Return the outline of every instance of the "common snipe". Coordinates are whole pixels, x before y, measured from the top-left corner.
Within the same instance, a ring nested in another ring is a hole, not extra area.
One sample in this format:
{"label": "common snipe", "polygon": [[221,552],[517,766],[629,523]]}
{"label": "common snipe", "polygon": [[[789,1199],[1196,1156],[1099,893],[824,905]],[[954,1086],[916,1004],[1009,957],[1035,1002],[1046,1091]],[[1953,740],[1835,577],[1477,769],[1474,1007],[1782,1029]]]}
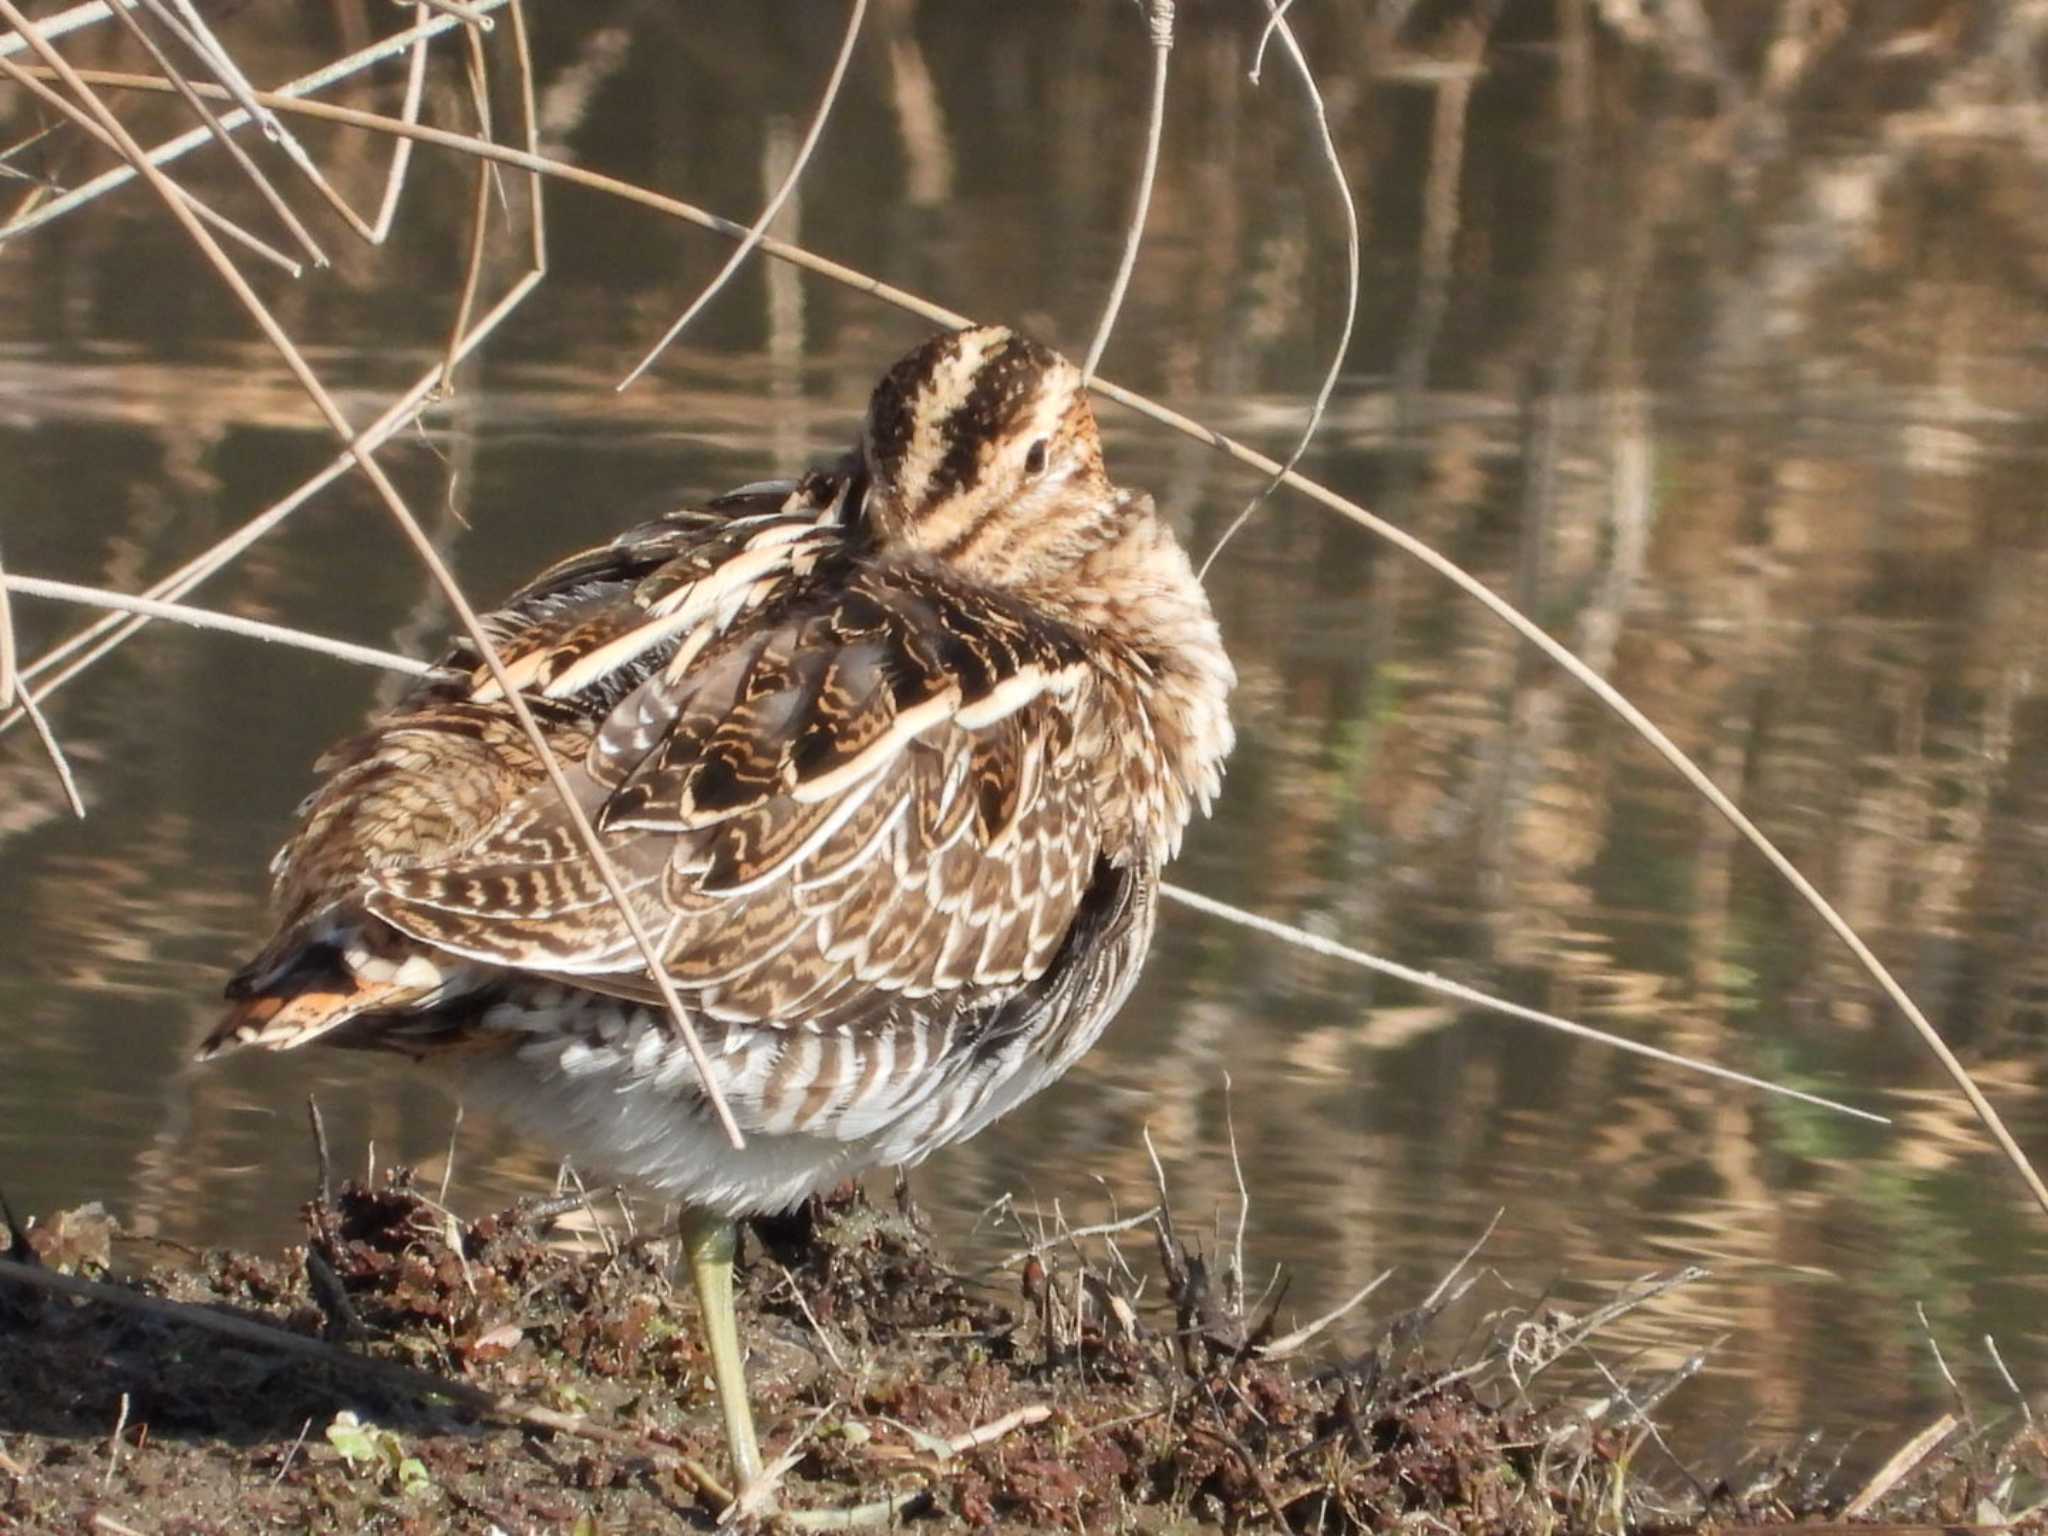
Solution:
{"label": "common snipe", "polygon": [[709,1112],[701,1081],[539,764],[476,652],[463,644],[403,702],[320,760],[322,780],[273,866],[279,932],[228,987],[233,1007],[201,1052],[323,1044],[381,1049],[441,1063],[461,1093],[493,1102],[549,1143],[679,1200],[732,1456],[743,1487],[761,1475],[730,1297],[736,1218],[785,1209],[863,1167],[911,1163],[981,1128],[1060,1076],[1087,1050],[1131,989],[1152,933],[1159,870],[1219,785],[1234,675],[1204,593],[1149,497],[1111,484],[1078,369],[1001,327],[937,336],[894,366],[874,391],[859,448],[836,471],[746,489],[632,531],[545,571],[486,622],[659,945],[748,1143],[734,1152]]}

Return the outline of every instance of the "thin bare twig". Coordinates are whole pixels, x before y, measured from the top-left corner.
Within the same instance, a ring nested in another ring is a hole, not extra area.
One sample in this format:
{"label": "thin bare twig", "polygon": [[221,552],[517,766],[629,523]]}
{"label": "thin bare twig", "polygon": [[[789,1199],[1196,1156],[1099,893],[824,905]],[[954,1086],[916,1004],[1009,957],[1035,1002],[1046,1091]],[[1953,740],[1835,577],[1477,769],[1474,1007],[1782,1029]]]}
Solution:
{"label": "thin bare twig", "polygon": [[312,1418],[308,1417],[302,1424],[301,1429],[273,1477],[271,1486],[280,1486],[304,1444],[312,1424]]}
{"label": "thin bare twig", "polygon": [[995,1260],[990,1268],[996,1270],[1004,1269],[1015,1263],[1041,1257],[1055,1249],[1078,1243],[1089,1238],[1119,1234],[1151,1223],[1160,1212],[1160,1208],[1155,1206],[1135,1215],[1077,1228],[1068,1228],[1025,1248],[1012,1251]]}
{"label": "thin bare twig", "polygon": [[1948,1364],[1926,1313],[1924,1302],[1916,1301],[1915,1310],[1937,1367],[1948,1386],[1959,1413],[1967,1424],[1974,1423],[1964,1393]]}
{"label": "thin bare twig", "polygon": [[2034,1422],[2034,1414],[2026,1395],[2022,1390],[2001,1355],[1994,1336],[1986,1333],[1983,1342],[2004,1383],[2019,1405],[2024,1422],[2031,1428]]}
{"label": "thin bare twig", "polygon": [[116,1421],[108,1443],[108,1463],[101,1481],[102,1497],[110,1490],[113,1479],[118,1470],[122,1438],[127,1428],[131,1403],[130,1394],[123,1392],[120,1396]]}
{"label": "thin bare twig", "polygon": [[[46,39],[52,41],[71,32],[106,20],[115,8],[106,0],[92,0],[92,3],[81,4],[37,23],[35,28]],[[0,35],[0,57],[6,57],[25,50],[28,46],[26,38],[17,34]],[[125,7],[132,7],[140,0],[120,0]]]}
{"label": "thin bare twig", "polygon": [[[232,533],[156,582],[141,596],[152,601],[173,599],[188,593],[284,521],[319,492],[354,468],[354,455],[345,451],[283,498]],[[23,684],[38,683],[34,697],[41,703],[150,621],[148,614],[127,618],[114,616],[98,621],[22,666]],[[373,450],[413,420],[435,391],[443,369],[438,362],[414,381],[359,437],[366,450]],[[466,339],[464,355],[482,343],[542,279],[538,269],[517,283]],[[26,718],[18,703],[14,712],[0,714],[0,734]],[[299,631],[275,635],[281,643],[291,643]],[[112,608],[128,606],[126,600],[96,605]],[[376,665],[388,665],[388,659],[380,652]],[[400,657],[401,670],[413,664]]]}
{"label": "thin bare twig", "polygon": [[1145,147],[1136,199],[1117,273],[1082,368],[1084,384],[1092,380],[1116,323],[1134,269],[1152,197],[1162,137],[1168,78],[1168,63],[1174,39],[1175,0],[1148,0],[1148,29],[1153,55],[1152,89]]}
{"label": "thin bare twig", "polygon": [[1843,1508],[1840,1517],[1844,1522],[1858,1519],[1867,1513],[1922,1462],[1958,1427],[1959,1421],[1954,1413],[1944,1415],[1908,1440]]}
{"label": "thin bare twig", "polygon": [[1292,0],[1265,0],[1270,15],[1251,69],[1251,80],[1256,86],[1266,41],[1276,29],[1300,77],[1313,113],[1321,149],[1337,189],[1346,227],[1346,309],[1339,337],[1302,434],[1280,470],[1257,491],[1227,527],[1203,561],[1197,576],[1204,578],[1224,548],[1304,457],[1323,419],[1341,373],[1354,330],[1360,296],[1361,240],[1356,204],[1335,144],[1323,99],[1313,73],[1284,15]]}
{"label": "thin bare twig", "polygon": [[329,266],[329,258],[269,179],[175,65],[128,6],[118,6],[114,14],[142,46],[185,101],[251,183],[316,266]]}
{"label": "thin bare twig", "polygon": [[474,5],[464,3],[460,0],[421,0],[422,8],[429,8],[457,18],[467,26],[482,32],[490,32],[496,23]]}
{"label": "thin bare twig", "polygon": [[[459,1099],[456,1103],[449,1136],[444,1166],[437,1193],[437,1203],[445,1208],[454,1170],[457,1141],[464,1117],[464,1105]],[[460,1253],[460,1243],[451,1245]]]}
{"label": "thin bare twig", "polygon": [[[498,167],[488,160],[477,160],[469,254],[457,303],[447,339],[440,387],[444,393],[452,391],[458,354],[479,289],[487,247],[491,190]],[[479,136],[486,141],[494,138],[488,96],[487,68],[479,32],[472,30],[465,33],[469,64],[468,73]]]}
{"label": "thin bare twig", "polygon": [[[523,144],[527,155],[539,160],[539,120],[530,40],[522,0],[510,0],[513,45],[518,72]],[[531,282],[537,282],[547,269],[544,178],[537,169],[529,168],[527,173],[530,215],[529,227]]]}
{"label": "thin bare twig", "polygon": [[1043,1402],[1018,1408],[994,1420],[951,1437],[947,1442],[955,1455],[989,1444],[1019,1428],[1043,1422],[1051,1417],[1051,1407]]}
{"label": "thin bare twig", "polygon": [[332,186],[307,151],[276,114],[256,100],[254,89],[229,52],[222,46],[191,0],[143,0],[169,29],[207,65],[222,86],[252,118],[267,139],[279,145],[287,157],[328,204],[365,242],[373,242],[373,230]]}
{"label": "thin bare twig", "polygon": [[1496,1230],[1505,1213],[1505,1207],[1499,1207],[1495,1212],[1480,1235],[1471,1243],[1452,1267],[1439,1281],[1422,1303],[1420,1310],[1427,1312],[1433,1310],[1442,1302],[1459,1275],[1470,1263]]}
{"label": "thin bare twig", "polygon": [[1256,1486],[1278,1531],[1287,1532],[1293,1530],[1284,1507],[1279,1501],[1265,1470],[1239,1436],[1228,1429],[1226,1420],[1212,1390],[1205,1381],[1202,1389],[1209,1399],[1214,1420],[1212,1425],[1190,1425],[1190,1432],[1212,1439],[1225,1446],[1237,1457]]}
{"label": "thin bare twig", "polygon": [[1268,1343],[1254,1346],[1254,1352],[1262,1358],[1272,1360],[1284,1359],[1298,1352],[1323,1332],[1341,1320],[1371,1296],[1395,1271],[1390,1267],[1362,1286],[1347,1299],[1315,1319]]}
{"label": "thin bare twig", "polygon": [[28,718],[57,775],[70,807],[77,818],[85,819],[87,811],[67,759],[34,694],[24,689],[20,694],[19,705]]}
{"label": "thin bare twig", "polygon": [[[1711,1271],[1700,1265],[1689,1265],[1667,1274],[1651,1275],[1583,1316],[1566,1319],[1554,1329],[1532,1322],[1522,1325],[1541,1334],[1538,1343],[1527,1352],[1529,1364],[1526,1374],[1512,1373],[1521,1396],[1538,1375],[1607,1326],[1675,1289],[1707,1278]],[[1511,1373],[1517,1351],[1510,1350]]]}
{"label": "thin bare twig", "polygon": [[10,179],[30,183],[33,195],[57,190],[57,183],[45,177],[20,168],[12,163],[16,158],[57,132],[60,124],[47,123],[0,152],[0,174]]}
{"label": "thin bare twig", "polygon": [[[52,89],[32,71],[0,54],[0,74],[22,86],[75,126],[114,152],[119,151],[96,121]],[[216,211],[180,187],[179,194],[201,218],[254,253],[284,269],[296,278],[304,271],[300,264]],[[0,240],[26,220],[25,216],[0,229]]]}
{"label": "thin bare twig", "polygon": [[0,562],[0,710],[12,709],[16,700],[18,651],[12,620],[11,605],[5,581],[4,562]]}
{"label": "thin bare twig", "polygon": [[[268,92],[253,93],[273,112],[280,110],[280,102],[317,92],[463,24],[453,16],[437,16],[415,27],[395,33]],[[92,178],[0,228],[0,240],[25,234],[131,181],[138,173],[133,165],[123,164]],[[208,129],[199,126],[150,150],[150,163],[162,166],[212,141]],[[0,35],[0,59],[32,46],[31,37],[48,40],[72,28],[57,28],[56,19],[42,27]],[[133,88],[169,91],[171,85],[158,76],[130,76]],[[253,120],[240,107],[221,115],[222,125],[233,131]],[[472,0],[473,10],[496,10],[511,0]],[[102,20],[109,12],[105,5],[94,4],[76,9],[95,13],[89,20]],[[203,93],[233,99],[224,86],[195,85]],[[100,71],[81,71],[79,75],[95,84],[109,84]]]}
{"label": "thin bare twig", "polygon": [[1282,0],[1278,5],[1268,4],[1269,15],[1257,42],[1252,63],[1248,72],[1251,82],[1256,86],[1260,81],[1265,53],[1276,30],[1283,24],[1285,16],[1294,4],[1294,0]]}
{"label": "thin bare twig", "polygon": [[833,1338],[816,1316],[794,1274],[778,1260],[771,1259],[786,1283],[793,1299],[825,1351],[833,1367],[843,1375],[854,1376],[840,1356]]}
{"label": "thin bare twig", "polygon": [[864,20],[868,0],[854,0],[843,38],[821,98],[787,173],[721,269],[640,361],[614,387],[621,392],[634,383],[724,287],[755,248],[800,181],[832,111]]}
{"label": "thin bare twig", "polygon": [[1532,1008],[1498,999],[1443,977],[1409,967],[1167,882],[1161,885],[1162,895],[1194,910],[1252,930],[1316,954],[1376,972],[1475,1006],[1662,1062],[1878,1124],[1891,1124],[1887,1117],[1711,1063],[1684,1056],[1587,1026]]}
{"label": "thin bare twig", "polygon": [[[371,244],[381,245],[389,234],[408,172],[414,140],[399,137],[395,142],[377,215],[371,224]],[[406,87],[400,110],[401,120],[417,122],[423,96],[429,37],[420,34],[409,51]],[[415,30],[421,30],[428,19],[429,7],[425,0],[419,0],[415,7]]]}
{"label": "thin bare twig", "polygon": [[334,1202],[330,1151],[323,1117],[314,1095],[308,1094],[306,1101],[309,1126],[313,1138],[316,1161],[316,1197],[318,1206],[323,1213]]}
{"label": "thin bare twig", "polygon": [[1711,1493],[1669,1444],[1650,1414],[1670,1395],[1702,1369],[1710,1351],[1700,1351],[1690,1356],[1646,1393],[1638,1397],[1589,1348],[1585,1353],[1615,1395],[1627,1409],[1631,1417],[1620,1422],[1640,1424],[1644,1434],[1658,1447],[1687,1480],[1703,1511],[1711,1501]]}
{"label": "thin bare twig", "polygon": [[[459,363],[484,342],[544,277],[546,270],[545,207],[541,174],[528,170],[530,269],[453,348],[441,366],[423,375],[360,436],[363,450],[372,451],[409,422]],[[355,466],[354,454],[345,450],[322,471],[239,530],[154,585],[144,596],[161,599],[182,596],[280,523],[308,499]],[[80,650],[86,653],[36,690],[39,702],[106,655],[148,621],[147,617],[98,622],[42,655],[23,669],[23,677],[36,680]],[[537,151],[538,129],[529,41],[520,0],[510,0],[513,39],[519,74],[522,134],[528,154]],[[432,29],[422,27],[414,43],[402,121],[417,120],[425,47]],[[389,226],[409,155],[395,151],[377,228],[380,240]],[[0,709],[0,734],[21,721],[25,712],[18,708],[10,713]],[[400,134],[395,139],[402,150],[409,150],[415,139]],[[211,85],[202,89],[217,93],[223,88]],[[291,644],[292,634],[277,637]]]}
{"label": "thin bare twig", "polygon": [[1244,1312],[1245,1284],[1244,1244],[1249,1208],[1249,1194],[1240,1156],[1235,1129],[1231,1077],[1226,1070],[1223,1077],[1227,1137],[1232,1169],[1239,1200],[1230,1267],[1226,1280],[1228,1308],[1232,1314],[1241,1318]]}
{"label": "thin bare twig", "polygon": [[[374,666],[415,676],[426,676],[437,670],[433,665],[388,652],[257,620],[251,620],[205,608],[126,595],[104,589],[43,578],[10,574],[0,578],[0,588],[28,596],[163,619],[191,627],[307,650],[339,660]],[[33,696],[25,688],[19,701],[22,707],[30,707]]]}

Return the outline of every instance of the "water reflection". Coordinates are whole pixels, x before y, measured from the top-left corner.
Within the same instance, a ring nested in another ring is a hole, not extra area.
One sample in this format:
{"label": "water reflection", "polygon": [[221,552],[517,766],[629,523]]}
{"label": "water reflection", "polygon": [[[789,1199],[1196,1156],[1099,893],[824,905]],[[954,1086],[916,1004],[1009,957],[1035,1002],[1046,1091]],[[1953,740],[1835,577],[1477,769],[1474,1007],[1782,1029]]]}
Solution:
{"label": "water reflection", "polygon": [[[2048,228],[2018,14],[1953,4],[1930,34],[1874,10],[1838,33],[1804,31],[1772,8],[1714,7],[1712,47],[1560,3],[1357,23],[1336,9],[1300,18],[1367,221],[1367,301],[1347,376],[1308,469],[1449,551],[1588,656],[1706,767],[1831,895],[1945,1028],[2038,1158],[2048,1152],[2041,1084],[2048,845],[2048,528],[2040,520]],[[1980,1401],[2002,1392],[1974,1341],[1992,1332],[2023,1385],[2048,1380],[2040,1279],[2044,1226],[1874,991],[1754,857],[1641,747],[1468,603],[1317,509],[1276,498],[1211,579],[1241,674],[1239,748],[1219,818],[1190,838],[1183,883],[1534,1005],[1894,1114],[1888,1133],[1467,1013],[1175,910],[1139,997],[1071,1082],[918,1176],[922,1197],[970,1252],[975,1215],[1006,1190],[1078,1213],[1147,1199],[1146,1125],[1192,1224],[1235,1201],[1226,1116],[1251,1188],[1250,1251],[1288,1264],[1304,1316],[1389,1262],[1409,1305],[1503,1208],[1470,1314],[1548,1289],[1573,1306],[1649,1269],[1704,1262],[1714,1279],[1667,1295],[1616,1338],[1666,1365],[1729,1335],[1669,1409],[1697,1447],[1822,1425],[1914,1428],[1943,1401],[1915,1303]],[[52,710],[94,810],[74,825],[24,735],[0,747],[0,1168],[18,1206],[46,1209],[101,1196],[140,1227],[187,1241],[285,1242],[309,1173],[298,1104],[317,1090],[336,1146],[441,1167],[450,1106],[390,1064],[316,1057],[184,1067],[226,973],[261,932],[261,872],[319,747],[384,697],[388,682],[303,657],[154,629],[62,694]],[[448,402],[384,457],[474,593],[498,594],[544,560],[678,498],[792,468],[842,446],[873,375],[920,327],[862,297],[756,263],[649,379],[620,397],[609,386],[726,253],[721,244],[604,201],[560,193],[552,276]],[[1113,266],[1137,146],[1142,36],[1116,7],[963,9],[885,5],[783,234],[906,286],[1079,348]],[[289,379],[205,285],[134,196],[0,252],[0,470],[8,567],[136,589],[267,504],[331,456]],[[1336,218],[1285,76],[1248,88],[1249,21],[1185,15],[1153,231],[1107,371],[1269,447],[1296,432],[1342,301]],[[792,3],[689,16],[620,3],[541,15],[542,115],[555,151],[744,216],[778,176],[834,42]],[[426,159],[395,248],[278,294],[357,421],[433,360],[446,319],[468,178]],[[446,619],[366,496],[335,490],[202,591],[209,603],[425,652]],[[1153,488],[1205,550],[1251,487],[1207,450],[1112,414],[1105,424],[1118,477]],[[454,1198],[472,1209],[546,1180],[551,1164],[476,1116],[457,1142]],[[253,73],[286,75],[312,46],[264,13],[241,17]],[[364,201],[383,161],[337,135],[342,181]],[[28,655],[73,622],[18,603]],[[429,106],[462,121],[453,80]]]}

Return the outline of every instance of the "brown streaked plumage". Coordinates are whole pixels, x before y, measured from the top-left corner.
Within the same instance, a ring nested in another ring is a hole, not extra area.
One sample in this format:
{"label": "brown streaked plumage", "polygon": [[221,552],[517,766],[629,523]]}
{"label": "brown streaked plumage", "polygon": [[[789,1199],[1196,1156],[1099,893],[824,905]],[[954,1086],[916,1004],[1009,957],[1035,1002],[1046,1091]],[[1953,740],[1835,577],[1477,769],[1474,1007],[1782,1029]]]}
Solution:
{"label": "brown streaked plumage", "polygon": [[1233,674],[1201,587],[1148,498],[1111,485],[1077,369],[1000,327],[936,337],[898,363],[875,390],[857,455],[794,485],[758,485],[636,530],[547,570],[487,619],[492,636],[658,944],[749,1145],[730,1149],[629,935],[490,675],[466,645],[402,703],[320,761],[323,779],[274,865],[279,932],[229,987],[233,1007],[201,1051],[323,1043],[388,1050],[446,1064],[462,1092],[494,1101],[557,1146],[659,1188],[700,1213],[690,1233],[741,1478],[759,1470],[733,1345],[716,1337],[733,1217],[786,1207],[862,1166],[911,1161],[978,1129],[1067,1070],[1128,994],[1151,935],[1158,871],[1219,784]]}

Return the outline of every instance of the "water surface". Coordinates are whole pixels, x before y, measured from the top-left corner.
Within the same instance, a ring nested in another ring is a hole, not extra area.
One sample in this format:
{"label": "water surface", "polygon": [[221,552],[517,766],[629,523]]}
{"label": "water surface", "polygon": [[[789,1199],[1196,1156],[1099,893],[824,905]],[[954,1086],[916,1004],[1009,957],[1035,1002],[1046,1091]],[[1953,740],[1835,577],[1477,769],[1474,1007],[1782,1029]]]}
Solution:
{"label": "water surface", "polygon": [[[1341,384],[1305,470],[1450,553],[1583,654],[1673,735],[1833,898],[1941,1026],[2037,1158],[2048,1158],[2041,1080],[2048,981],[2048,518],[2048,209],[2014,19],[1964,6],[1926,35],[1873,8],[1842,34],[1772,35],[1759,8],[1717,7],[1712,67],[1653,33],[1629,38],[1569,3],[1486,15],[1427,8],[1391,33],[1334,6],[1301,17],[1364,223],[1364,302]],[[1273,497],[1209,578],[1242,681],[1227,794],[1174,872],[1184,884],[1314,931],[1639,1040],[1874,1108],[1896,1122],[1881,1130],[1468,1010],[1173,908],[1139,994],[1070,1081],[914,1176],[918,1195],[963,1253],[996,1253],[1012,1234],[978,1218],[1004,1193],[1089,1221],[1149,1200],[1148,1126],[1187,1226],[1234,1225],[1233,1123],[1255,1266],[1285,1265],[1303,1317],[1393,1264],[1382,1316],[1422,1298],[1500,1211],[1465,1322],[1544,1293],[1576,1308],[1637,1276],[1697,1262],[1713,1271],[1615,1330],[1602,1359],[1643,1373],[1713,1350],[1664,1415],[1689,1459],[1806,1432],[1869,1429],[1874,1455],[1948,1405],[1917,1308],[1976,1403],[2005,1401],[1985,1335],[2027,1387],[2048,1382],[2043,1219],[1885,1001],[1759,859],[1626,731],[1466,599],[1327,511]],[[322,745],[394,695],[394,681],[313,657],[155,626],[50,701],[92,812],[74,823],[25,731],[0,748],[0,1184],[23,1211],[102,1199],[136,1228],[188,1243],[288,1243],[311,1172],[300,1104],[317,1091],[340,1158],[444,1168],[452,1105],[395,1063],[314,1055],[187,1066],[228,974],[264,935],[263,872]],[[551,275],[445,402],[382,456],[472,593],[488,601],[545,561],[668,506],[837,453],[876,373],[926,329],[869,297],[756,262],[631,392],[610,388],[727,254],[714,237],[566,188],[551,195]],[[1114,267],[1142,131],[1144,36],[1126,6],[883,6],[781,234],[903,287],[1082,352]],[[334,452],[290,378],[137,190],[0,251],[0,541],[9,569],[136,589],[263,509]],[[1285,65],[1247,83],[1256,14],[1186,7],[1151,233],[1105,372],[1275,453],[1291,443],[1343,320],[1342,227]],[[549,151],[750,219],[799,140],[840,26],[795,1],[758,7],[543,6],[536,47]],[[359,422],[434,358],[454,305],[471,194],[467,170],[422,154],[393,243],[313,277],[254,276]],[[369,494],[345,483],[202,589],[205,603],[426,656],[450,621]],[[1113,473],[1154,491],[1202,553],[1258,485],[1208,449],[1106,408]],[[452,1200],[473,1211],[552,1181],[549,1154],[476,1113],[456,1136]],[[280,79],[389,19],[386,7],[337,5],[318,38],[242,17],[250,73]],[[358,205],[372,201],[383,149],[308,130]],[[253,225],[264,215],[230,177],[195,160],[187,179]],[[21,599],[16,618],[31,657],[78,620]],[[91,162],[60,137],[40,171],[68,183]],[[430,119],[466,122],[451,76],[429,94]],[[487,263],[489,292],[519,273],[510,240]],[[28,106],[0,94],[12,143],[34,129]],[[390,111],[390,80],[341,98]]]}

